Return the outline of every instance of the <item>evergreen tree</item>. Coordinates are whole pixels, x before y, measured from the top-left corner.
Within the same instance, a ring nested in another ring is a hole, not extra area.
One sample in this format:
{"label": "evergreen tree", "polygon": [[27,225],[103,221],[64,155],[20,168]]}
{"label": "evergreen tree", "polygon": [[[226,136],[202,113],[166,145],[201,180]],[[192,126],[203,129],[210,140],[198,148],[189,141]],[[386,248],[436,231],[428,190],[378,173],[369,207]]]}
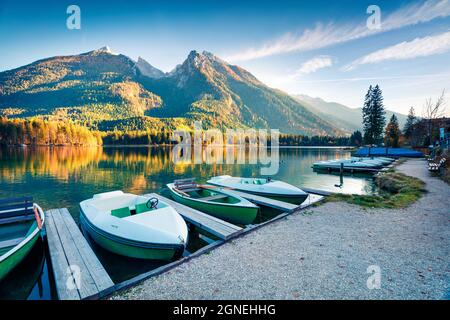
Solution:
{"label": "evergreen tree", "polygon": [[410,139],[411,135],[413,128],[417,121],[417,119],[415,115],[415,111],[413,107],[411,107],[409,111],[408,116],[406,122],[404,126],[403,132],[406,137]]}
{"label": "evergreen tree", "polygon": [[390,121],[386,127],[385,132],[385,142],[386,146],[391,147],[399,147],[399,140],[401,132],[400,131],[397,117],[396,117],[394,113],[390,119]]}
{"label": "evergreen tree", "polygon": [[385,124],[385,112],[383,102],[382,92],[378,85],[374,87],[370,86],[368,91],[366,95],[363,110],[363,121],[364,139],[365,143],[370,144],[378,143],[382,141],[382,135]]}
{"label": "evergreen tree", "polygon": [[362,133],[358,130],[354,132],[353,132],[350,138],[350,145],[355,146],[361,146],[361,145],[363,141]]}
{"label": "evergreen tree", "polygon": [[372,91],[373,89],[371,85],[370,85],[367,93],[366,94],[364,104],[362,111],[363,123],[364,139],[364,143],[369,144],[373,143],[373,136],[371,122],[371,118],[370,118],[372,107],[371,101]]}

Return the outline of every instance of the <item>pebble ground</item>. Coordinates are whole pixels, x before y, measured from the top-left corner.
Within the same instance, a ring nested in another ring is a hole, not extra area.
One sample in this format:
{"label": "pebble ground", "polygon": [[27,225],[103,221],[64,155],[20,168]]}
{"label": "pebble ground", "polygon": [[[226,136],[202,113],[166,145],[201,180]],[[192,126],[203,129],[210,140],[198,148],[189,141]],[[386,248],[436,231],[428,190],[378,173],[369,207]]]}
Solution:
{"label": "pebble ground", "polygon": [[[450,273],[450,187],[439,179],[429,176],[425,160],[409,160],[397,167],[398,171],[419,178],[425,182],[428,192],[419,201],[404,209],[367,209],[344,203],[329,203],[297,213],[235,240],[177,267],[166,273],[149,279],[130,289],[116,294],[111,299],[336,299],[449,299]],[[369,277],[375,277],[371,271],[380,269],[380,289],[368,289],[367,282]]]}

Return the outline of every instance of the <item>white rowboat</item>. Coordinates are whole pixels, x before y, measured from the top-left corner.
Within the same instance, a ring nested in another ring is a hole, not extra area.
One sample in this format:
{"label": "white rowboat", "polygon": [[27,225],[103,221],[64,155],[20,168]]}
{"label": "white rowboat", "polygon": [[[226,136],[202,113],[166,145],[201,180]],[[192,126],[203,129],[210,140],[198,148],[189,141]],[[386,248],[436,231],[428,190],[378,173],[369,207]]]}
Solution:
{"label": "white rowboat", "polygon": [[185,221],[171,206],[155,198],[140,196],[119,191],[114,191],[95,195],[91,198],[80,203],[81,214],[80,219],[83,226],[96,243],[105,249],[117,254],[134,258],[161,260],[171,260],[181,256],[187,243],[188,231]]}

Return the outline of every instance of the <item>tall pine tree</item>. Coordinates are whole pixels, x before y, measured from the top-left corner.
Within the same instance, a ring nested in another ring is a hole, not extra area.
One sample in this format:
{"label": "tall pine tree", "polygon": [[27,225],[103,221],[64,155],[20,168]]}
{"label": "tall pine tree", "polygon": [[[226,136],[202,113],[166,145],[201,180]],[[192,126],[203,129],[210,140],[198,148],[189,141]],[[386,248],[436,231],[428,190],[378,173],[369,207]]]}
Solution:
{"label": "tall pine tree", "polygon": [[371,115],[372,105],[371,101],[372,91],[373,89],[371,85],[370,85],[367,93],[366,94],[364,104],[362,111],[363,123],[364,141],[367,145],[373,143],[373,137],[371,121]]}
{"label": "tall pine tree", "polygon": [[410,139],[411,135],[413,128],[416,123],[417,119],[415,115],[415,111],[413,107],[411,107],[408,114],[405,125],[404,126],[403,132],[406,137]]}
{"label": "tall pine tree", "polygon": [[390,121],[386,127],[385,132],[385,143],[387,147],[399,147],[399,140],[401,132],[400,132],[398,120],[395,114],[392,114],[392,116],[390,119]]}
{"label": "tall pine tree", "polygon": [[370,86],[365,98],[363,109],[363,119],[364,141],[367,144],[376,144],[382,142],[382,135],[385,124],[385,113],[383,101],[382,92],[378,85],[374,87]]}
{"label": "tall pine tree", "polygon": [[363,141],[362,134],[359,130],[355,130],[350,137],[350,145],[355,146],[361,146],[361,145]]}

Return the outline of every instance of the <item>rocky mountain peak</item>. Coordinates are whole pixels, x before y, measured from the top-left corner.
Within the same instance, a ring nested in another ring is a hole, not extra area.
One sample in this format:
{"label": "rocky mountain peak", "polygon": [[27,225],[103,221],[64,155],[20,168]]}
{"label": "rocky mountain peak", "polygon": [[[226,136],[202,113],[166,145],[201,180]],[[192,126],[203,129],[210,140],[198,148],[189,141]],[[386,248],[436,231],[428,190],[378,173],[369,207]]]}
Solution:
{"label": "rocky mountain peak", "polygon": [[[337,135],[341,129],[325,120],[296,100],[281,91],[269,88],[244,69],[226,62],[208,52],[191,51],[183,63],[170,73],[166,74],[151,65],[140,56],[136,61],[124,55],[112,53],[108,46],[82,54],[64,57],[58,56],[49,58],[12,70],[0,72],[0,111],[11,113],[12,108],[23,117],[36,114],[35,110],[45,104],[46,109],[40,109],[39,114],[47,117],[58,116],[59,108],[81,108],[77,119],[84,119],[92,110],[92,106],[113,105],[114,108],[98,108],[96,116],[99,120],[99,128],[111,129],[110,119],[118,119],[113,128],[135,128],[139,130],[147,128],[152,119],[147,117],[173,119],[168,121],[174,124],[201,118],[207,126],[220,127],[232,127],[250,126],[260,128],[280,128],[287,133],[323,135]],[[35,67],[45,63],[45,68]],[[78,81],[66,81],[74,78]],[[137,123],[135,117],[140,117]]]}
{"label": "rocky mountain peak", "polygon": [[92,56],[103,55],[112,55],[117,56],[120,54],[115,53],[111,50],[109,46],[103,46],[103,47],[81,54],[82,55],[88,55]]}
{"label": "rocky mountain peak", "polygon": [[160,78],[166,75],[164,72],[154,67],[144,59],[143,58],[139,56],[137,61],[136,66],[143,75],[152,78]]}
{"label": "rocky mountain peak", "polygon": [[112,53],[112,52],[109,46],[104,46],[100,48],[96,51],[107,53]]}

